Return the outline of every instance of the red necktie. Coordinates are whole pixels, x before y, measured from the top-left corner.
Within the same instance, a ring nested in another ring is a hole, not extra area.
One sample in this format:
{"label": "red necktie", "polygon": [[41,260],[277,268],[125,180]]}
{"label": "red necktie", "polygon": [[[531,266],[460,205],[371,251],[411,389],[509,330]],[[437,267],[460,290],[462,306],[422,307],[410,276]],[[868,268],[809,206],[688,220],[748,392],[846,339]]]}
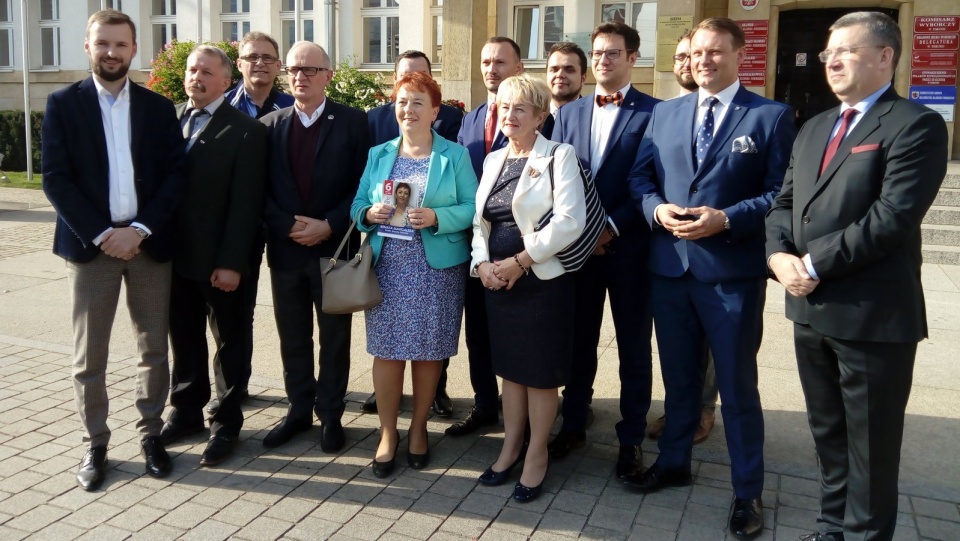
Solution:
{"label": "red necktie", "polygon": [[831,139],[825,151],[820,171],[821,176],[835,155],[846,134],[846,133],[853,118],[859,111],[851,107],[844,111],[842,115],[842,120],[838,131],[835,136]]}
{"label": "red necktie", "polygon": [[596,95],[596,101],[598,106],[602,107],[608,104],[613,104],[617,107],[621,106],[623,99],[622,93],[618,91],[617,93],[609,95]]}
{"label": "red necktie", "polygon": [[497,129],[497,112],[495,103],[488,104],[488,110],[484,127],[485,155],[490,153]]}

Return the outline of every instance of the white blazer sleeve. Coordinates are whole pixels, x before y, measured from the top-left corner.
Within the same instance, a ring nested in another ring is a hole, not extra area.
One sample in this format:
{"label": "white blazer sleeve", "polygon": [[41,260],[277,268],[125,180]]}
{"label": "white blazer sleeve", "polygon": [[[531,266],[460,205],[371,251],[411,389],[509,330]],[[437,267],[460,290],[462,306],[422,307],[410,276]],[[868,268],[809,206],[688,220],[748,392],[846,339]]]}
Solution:
{"label": "white blazer sleeve", "polygon": [[575,241],[582,232],[586,219],[586,206],[583,182],[580,176],[580,166],[573,147],[567,144],[560,144],[554,153],[553,166],[553,214],[549,223],[539,231],[524,235],[523,240],[528,255],[536,262],[542,262],[555,255]]}

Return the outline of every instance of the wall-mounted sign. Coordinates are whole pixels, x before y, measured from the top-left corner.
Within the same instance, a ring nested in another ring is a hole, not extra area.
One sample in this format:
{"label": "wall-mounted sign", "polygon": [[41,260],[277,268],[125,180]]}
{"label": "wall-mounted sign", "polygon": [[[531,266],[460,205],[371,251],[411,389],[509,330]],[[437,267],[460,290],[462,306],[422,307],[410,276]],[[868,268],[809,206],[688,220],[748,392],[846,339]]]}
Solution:
{"label": "wall-mounted sign", "polygon": [[954,51],[960,49],[960,35],[957,33],[944,33],[940,34],[915,34],[913,49],[918,51],[923,50],[935,50]]}
{"label": "wall-mounted sign", "polygon": [[914,33],[939,33],[960,32],[960,16],[917,16],[915,19]]}
{"label": "wall-mounted sign", "polygon": [[803,67],[807,66],[807,53],[797,53],[796,56],[795,65],[798,67]]}
{"label": "wall-mounted sign", "polygon": [[766,86],[766,74],[769,25],[769,20],[746,20],[737,21],[745,33],[745,58],[739,69],[739,78],[742,85],[747,86]]}
{"label": "wall-mounted sign", "polygon": [[657,28],[657,44],[655,58],[655,71],[663,71],[672,72],[673,68],[673,57],[680,37],[684,31],[692,29],[693,23],[693,16],[662,16],[658,17]]}
{"label": "wall-mounted sign", "polygon": [[759,3],[758,0],[740,0],[740,4],[742,9],[746,11],[750,11],[755,9]]}
{"label": "wall-mounted sign", "polygon": [[929,68],[956,69],[958,66],[958,51],[914,51],[911,57],[911,67],[916,68]]}
{"label": "wall-mounted sign", "polygon": [[911,73],[911,85],[918,86],[955,86],[957,82],[957,69],[947,70],[914,69]]}
{"label": "wall-mounted sign", "polygon": [[957,91],[956,86],[910,86],[909,100],[925,105],[941,114],[945,122],[953,122]]}

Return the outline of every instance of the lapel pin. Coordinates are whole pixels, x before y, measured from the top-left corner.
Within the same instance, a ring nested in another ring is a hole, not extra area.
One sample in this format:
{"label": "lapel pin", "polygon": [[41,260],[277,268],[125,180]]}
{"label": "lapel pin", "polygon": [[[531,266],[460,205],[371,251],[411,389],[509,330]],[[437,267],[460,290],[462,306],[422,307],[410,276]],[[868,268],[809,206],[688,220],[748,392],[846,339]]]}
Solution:
{"label": "lapel pin", "polygon": [[740,106],[736,106],[735,109],[736,110],[740,110],[741,107]]}
{"label": "lapel pin", "polygon": [[334,115],[330,114],[332,115],[328,115],[327,118],[328,120],[332,120],[334,119]]}

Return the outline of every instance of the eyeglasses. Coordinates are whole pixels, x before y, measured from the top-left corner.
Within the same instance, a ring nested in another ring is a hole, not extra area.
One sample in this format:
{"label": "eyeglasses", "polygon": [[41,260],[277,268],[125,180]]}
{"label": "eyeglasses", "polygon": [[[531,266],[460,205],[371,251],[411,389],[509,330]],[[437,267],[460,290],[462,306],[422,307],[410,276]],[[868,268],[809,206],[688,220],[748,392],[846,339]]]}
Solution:
{"label": "eyeglasses", "polygon": [[682,64],[687,61],[690,60],[690,56],[685,54],[679,54],[672,57],[676,63],[678,63]]}
{"label": "eyeglasses", "polygon": [[867,46],[843,47],[839,47],[835,49],[827,49],[819,53],[818,57],[821,62],[826,63],[833,57],[840,59],[847,59],[851,53],[859,49],[868,48],[877,48],[882,49],[887,46],[881,45],[869,45]]}
{"label": "eyeglasses", "polygon": [[620,57],[622,52],[626,51],[628,55],[633,52],[633,50],[627,49],[609,49],[607,50],[592,50],[587,53],[593,60],[601,60],[604,55],[610,60],[616,60]]}
{"label": "eyeglasses", "polygon": [[311,77],[316,75],[320,72],[327,71],[332,71],[328,68],[322,67],[311,67],[291,66],[285,68],[285,71],[289,76],[294,77],[301,73],[307,77]]}
{"label": "eyeglasses", "polygon": [[262,55],[253,54],[249,55],[243,56],[239,59],[252,64],[255,64],[259,61],[267,65],[273,64],[277,62],[278,58],[268,55]]}

